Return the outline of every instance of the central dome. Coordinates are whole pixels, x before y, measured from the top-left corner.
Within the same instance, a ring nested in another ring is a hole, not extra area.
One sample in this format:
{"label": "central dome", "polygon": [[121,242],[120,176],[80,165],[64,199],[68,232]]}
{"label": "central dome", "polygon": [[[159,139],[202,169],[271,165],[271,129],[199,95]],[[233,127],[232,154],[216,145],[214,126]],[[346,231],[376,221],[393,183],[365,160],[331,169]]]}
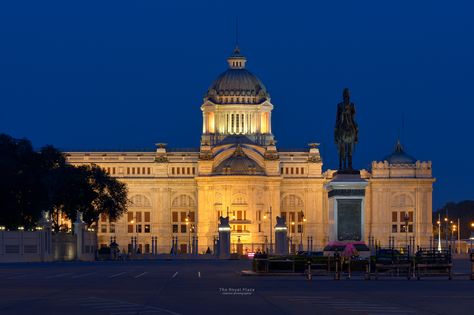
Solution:
{"label": "central dome", "polygon": [[233,55],[228,58],[229,69],[222,73],[211,85],[206,94],[206,98],[217,104],[259,104],[270,98],[263,83],[253,74],[245,68],[246,58],[240,54],[238,47],[234,50]]}

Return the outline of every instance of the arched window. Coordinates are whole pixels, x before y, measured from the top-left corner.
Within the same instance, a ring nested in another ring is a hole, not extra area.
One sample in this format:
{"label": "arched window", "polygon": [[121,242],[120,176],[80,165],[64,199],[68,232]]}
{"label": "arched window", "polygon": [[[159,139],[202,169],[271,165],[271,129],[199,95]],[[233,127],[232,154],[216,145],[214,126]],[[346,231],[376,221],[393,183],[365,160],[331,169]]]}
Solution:
{"label": "arched window", "polygon": [[131,207],[151,207],[151,203],[149,199],[146,196],[138,194],[139,195],[135,195],[130,198]]}

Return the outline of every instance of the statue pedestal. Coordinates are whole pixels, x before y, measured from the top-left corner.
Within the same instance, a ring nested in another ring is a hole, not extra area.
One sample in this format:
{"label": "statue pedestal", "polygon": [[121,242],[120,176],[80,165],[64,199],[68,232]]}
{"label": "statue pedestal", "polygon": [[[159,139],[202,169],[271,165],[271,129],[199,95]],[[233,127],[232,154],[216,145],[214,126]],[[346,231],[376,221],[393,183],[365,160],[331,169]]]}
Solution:
{"label": "statue pedestal", "polygon": [[364,229],[365,215],[364,211],[365,197],[365,189],[368,184],[366,180],[362,179],[358,171],[354,171],[348,172],[338,172],[335,176],[326,186],[328,193],[329,205],[328,209],[329,215],[329,241],[364,241],[365,232]]}

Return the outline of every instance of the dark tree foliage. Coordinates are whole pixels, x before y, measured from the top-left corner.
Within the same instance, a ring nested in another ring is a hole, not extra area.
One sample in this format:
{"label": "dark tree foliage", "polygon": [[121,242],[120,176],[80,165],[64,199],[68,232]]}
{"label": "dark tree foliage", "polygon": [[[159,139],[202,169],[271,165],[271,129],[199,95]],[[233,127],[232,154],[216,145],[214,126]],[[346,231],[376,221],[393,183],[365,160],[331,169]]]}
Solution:
{"label": "dark tree foliage", "polygon": [[[433,223],[435,230],[437,230],[438,212],[441,216],[441,223],[442,234],[444,234],[446,229],[444,218],[448,217],[450,221],[457,225],[457,219],[460,218],[460,235],[461,239],[465,239],[469,238],[474,230],[471,226],[471,223],[474,223],[474,200],[465,200],[457,203],[453,202],[448,202],[441,208],[437,210],[433,213]],[[434,232],[437,234],[437,231]]]}
{"label": "dark tree foliage", "polygon": [[47,207],[48,199],[42,180],[47,171],[43,165],[41,154],[34,151],[30,141],[23,139],[16,139],[4,134],[0,134],[0,224],[9,228],[13,228],[18,226],[33,227],[41,215],[41,211]]}
{"label": "dark tree foliage", "polygon": [[64,214],[73,221],[76,219],[76,211],[82,211],[85,222],[91,225],[97,222],[100,215],[105,214],[113,221],[119,218],[127,209],[127,186],[110,176],[97,166],[81,166],[77,167],[67,164],[63,153],[52,146],[45,146],[38,151],[34,150],[30,142],[25,139],[15,139],[7,135],[0,134],[0,185],[0,224],[10,228],[21,226],[32,228],[40,218],[42,211],[49,211],[53,220],[53,229],[59,232],[59,214]]}

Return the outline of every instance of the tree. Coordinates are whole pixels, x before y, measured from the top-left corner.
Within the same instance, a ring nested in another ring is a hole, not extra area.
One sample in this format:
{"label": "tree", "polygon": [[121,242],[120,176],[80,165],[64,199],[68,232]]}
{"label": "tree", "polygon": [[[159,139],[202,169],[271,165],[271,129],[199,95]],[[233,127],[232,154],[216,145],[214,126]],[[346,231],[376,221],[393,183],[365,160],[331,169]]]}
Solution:
{"label": "tree", "polygon": [[110,176],[98,166],[81,166],[77,167],[67,164],[63,153],[51,145],[45,146],[38,151],[34,150],[29,139],[16,139],[4,134],[0,134],[0,224],[10,228],[21,226],[28,228],[34,227],[41,216],[41,211],[48,210],[51,214],[53,221],[53,230],[60,231],[59,216],[64,213],[71,221],[76,220],[76,212],[81,211],[86,222],[91,225],[97,222],[101,214],[105,214],[113,221],[118,219],[127,209],[127,186]]}
{"label": "tree", "polygon": [[10,136],[4,134],[0,134],[0,224],[10,228],[15,228],[19,226],[24,226],[27,228],[33,227],[41,216],[41,210],[47,206],[47,195],[45,192],[45,187],[41,182],[45,170],[42,166],[40,154],[34,151],[30,141],[26,139],[15,139]]}

